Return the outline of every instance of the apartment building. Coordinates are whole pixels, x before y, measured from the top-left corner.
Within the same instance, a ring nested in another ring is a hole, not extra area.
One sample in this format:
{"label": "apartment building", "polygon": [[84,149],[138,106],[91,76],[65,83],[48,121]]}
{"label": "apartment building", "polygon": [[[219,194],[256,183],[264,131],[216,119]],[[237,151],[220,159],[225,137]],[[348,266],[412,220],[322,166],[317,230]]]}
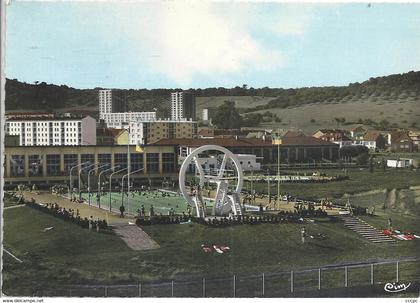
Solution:
{"label": "apartment building", "polygon": [[189,120],[196,120],[196,106],[195,97],[192,93],[186,92],[175,92],[171,94],[171,120],[182,120],[184,119]]}
{"label": "apartment building", "polygon": [[107,127],[112,128],[122,128],[123,124],[133,121],[155,121],[156,119],[156,113],[157,112],[154,111],[150,112],[123,112],[109,113],[105,113],[101,115],[101,119],[106,123]]}
{"label": "apartment building", "polygon": [[42,146],[65,145],[96,145],[96,120],[89,116],[82,118],[77,118],[69,116],[59,117],[49,116],[45,117],[25,116],[6,117],[5,130],[6,135],[15,136],[19,136],[19,146]]}
{"label": "apartment building", "polygon": [[99,102],[99,112],[101,120],[103,114],[119,112],[127,112],[127,105],[125,93],[126,92],[108,89],[102,89],[104,90],[99,90],[98,94]]}
{"label": "apartment building", "polygon": [[193,121],[182,121],[160,120],[155,121],[143,122],[130,122],[128,127],[129,133],[129,140],[130,144],[149,144],[162,139],[189,138],[195,138],[197,135],[197,123]]}

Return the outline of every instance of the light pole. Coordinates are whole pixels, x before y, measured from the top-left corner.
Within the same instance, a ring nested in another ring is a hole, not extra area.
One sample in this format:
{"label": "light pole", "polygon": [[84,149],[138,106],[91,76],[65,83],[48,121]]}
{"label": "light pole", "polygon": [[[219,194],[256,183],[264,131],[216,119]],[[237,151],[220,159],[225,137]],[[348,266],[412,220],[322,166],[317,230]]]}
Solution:
{"label": "light pole", "polygon": [[111,168],[105,169],[107,170],[103,170],[99,173],[98,180],[98,186],[97,188],[99,200],[98,199],[99,204],[99,208],[101,207],[100,202],[101,188],[100,183],[102,174],[110,170],[114,170],[114,169],[119,167],[119,165],[115,166]]}
{"label": "light pole", "polygon": [[[91,164],[87,166],[83,168],[83,166],[80,170],[79,168],[78,175],[78,185],[79,197],[79,201],[81,201],[81,172],[85,169],[87,169],[97,164]],[[89,160],[88,163],[90,163]]]}
{"label": "light pole", "polygon": [[[130,145],[130,141],[131,127],[130,122],[132,121],[129,121],[128,124],[128,129],[127,127],[128,132],[127,149],[127,187],[127,194],[131,193],[130,192],[130,178],[131,164]],[[122,193],[123,191],[123,183],[122,185]]]}
{"label": "light pole", "polygon": [[[105,164],[101,166],[99,166],[88,171],[88,203],[90,206],[91,202],[91,198],[90,181],[90,176],[91,172],[97,170],[101,168],[109,165],[110,164]],[[95,164],[96,167],[99,164]]]}
{"label": "light pole", "polygon": [[[141,168],[132,172],[128,172],[125,176],[124,174],[122,178],[121,195],[121,204],[123,207],[124,197],[123,199],[124,195],[124,191],[123,193],[124,185],[124,179],[126,176],[128,181],[129,179],[130,174],[133,174],[140,171],[144,170],[144,168]],[[129,205],[130,205],[128,202],[128,214],[129,212]],[[127,195],[129,195],[129,192],[127,192]]]}
{"label": "light pole", "polygon": [[251,165],[247,166],[251,169],[251,195],[253,195],[253,166]]}
{"label": "light pole", "polygon": [[269,202],[270,205],[271,201],[271,195],[270,180],[270,173],[268,168],[267,171],[267,175],[268,179],[267,177],[268,186],[267,191]]}
{"label": "light pole", "polygon": [[119,173],[127,169],[128,168],[121,168],[123,169],[114,172],[110,174],[109,181],[109,204],[110,208],[109,206],[109,210],[111,213],[111,198],[112,182],[112,176],[117,173]]}
{"label": "light pole", "polygon": [[71,201],[72,197],[72,193],[73,187],[72,189],[73,184],[72,179],[72,173],[73,169],[85,164],[90,163],[89,161],[82,163],[74,166],[70,168],[69,183],[69,197]]}

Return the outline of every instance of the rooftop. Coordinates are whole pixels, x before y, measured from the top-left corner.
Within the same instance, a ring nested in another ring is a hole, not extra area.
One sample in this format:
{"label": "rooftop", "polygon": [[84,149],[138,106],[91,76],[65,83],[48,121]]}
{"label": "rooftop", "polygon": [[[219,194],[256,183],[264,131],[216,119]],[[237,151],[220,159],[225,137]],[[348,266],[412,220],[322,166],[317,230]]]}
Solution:
{"label": "rooftop", "polygon": [[[272,141],[265,141],[261,139],[253,138],[240,138],[236,139],[232,138],[215,138],[207,139],[202,138],[198,139],[161,139],[148,145],[160,146],[169,145],[183,146],[194,147],[199,147],[205,145],[219,145],[225,147],[273,147],[278,146],[273,144],[272,145]],[[297,136],[282,137],[282,146],[337,146],[336,144],[324,141],[313,137],[309,137],[304,135]]]}
{"label": "rooftop", "polygon": [[70,116],[22,116],[24,117],[18,116],[13,116],[11,117],[6,117],[6,121],[52,121],[73,120],[80,120],[88,117],[92,118],[90,116],[86,116],[82,117],[81,116],[77,117],[73,116],[69,117]]}
{"label": "rooftop", "polygon": [[370,130],[364,135],[363,140],[366,141],[376,141],[381,135],[379,131],[374,130]]}

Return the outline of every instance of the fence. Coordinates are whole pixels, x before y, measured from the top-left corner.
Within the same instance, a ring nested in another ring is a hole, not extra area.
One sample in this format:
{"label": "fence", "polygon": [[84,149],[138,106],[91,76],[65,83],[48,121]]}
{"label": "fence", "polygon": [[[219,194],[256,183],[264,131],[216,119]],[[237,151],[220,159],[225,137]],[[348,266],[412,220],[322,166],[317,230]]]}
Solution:
{"label": "fence", "polygon": [[386,283],[399,282],[413,283],[411,291],[418,291],[420,275],[419,276],[420,259],[409,259],[401,261],[386,261],[374,263],[368,263],[352,264],[344,266],[333,266],[275,273],[264,273],[257,275],[239,276],[235,275],[222,278],[204,278],[192,280],[180,280],[151,282],[125,285],[74,285],[51,287],[35,291],[34,296],[76,296],[81,297],[85,296],[94,297],[263,297],[316,296],[331,296],[335,292],[339,296],[350,293],[349,290],[357,291],[357,296],[375,296],[375,291],[385,293],[383,287]]}
{"label": "fence", "polygon": [[[340,163],[334,162],[298,162],[294,163],[280,163],[280,168],[283,169],[314,169],[319,168],[317,169],[325,168],[325,169],[329,168],[333,169],[334,168],[367,168],[370,166],[366,165],[360,165],[354,162],[344,162]],[[265,164],[262,166],[262,170],[270,169],[274,171],[276,171],[278,166],[277,164]]]}

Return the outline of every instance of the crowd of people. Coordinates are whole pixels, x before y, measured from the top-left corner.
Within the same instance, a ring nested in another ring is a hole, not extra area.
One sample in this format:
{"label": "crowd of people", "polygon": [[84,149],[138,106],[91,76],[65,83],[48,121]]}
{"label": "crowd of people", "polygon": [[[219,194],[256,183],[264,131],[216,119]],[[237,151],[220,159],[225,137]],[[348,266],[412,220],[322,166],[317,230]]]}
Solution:
{"label": "crowd of people", "polygon": [[68,187],[65,185],[53,185],[55,186],[50,187],[50,192],[51,194],[62,195],[67,194],[68,190]]}
{"label": "crowd of people", "polygon": [[95,229],[98,231],[103,230],[108,228],[107,222],[104,220],[100,220],[99,217],[96,221],[91,215],[89,219],[86,217],[82,218],[78,209],[68,209],[61,207],[56,203],[38,204],[32,197],[30,202],[27,201],[27,205],[31,207],[54,216],[79,225],[83,228]]}
{"label": "crowd of people", "polygon": [[314,209],[303,209],[299,211],[295,210],[293,212],[289,211],[281,211],[276,214],[263,214],[261,213],[253,215],[232,216],[228,217],[216,217],[198,218],[190,214],[172,215],[138,216],[136,222],[139,226],[159,224],[180,224],[190,222],[199,223],[204,225],[217,227],[224,226],[229,226],[241,224],[245,224],[276,223],[302,223],[306,217],[324,217],[328,215],[323,209]]}

